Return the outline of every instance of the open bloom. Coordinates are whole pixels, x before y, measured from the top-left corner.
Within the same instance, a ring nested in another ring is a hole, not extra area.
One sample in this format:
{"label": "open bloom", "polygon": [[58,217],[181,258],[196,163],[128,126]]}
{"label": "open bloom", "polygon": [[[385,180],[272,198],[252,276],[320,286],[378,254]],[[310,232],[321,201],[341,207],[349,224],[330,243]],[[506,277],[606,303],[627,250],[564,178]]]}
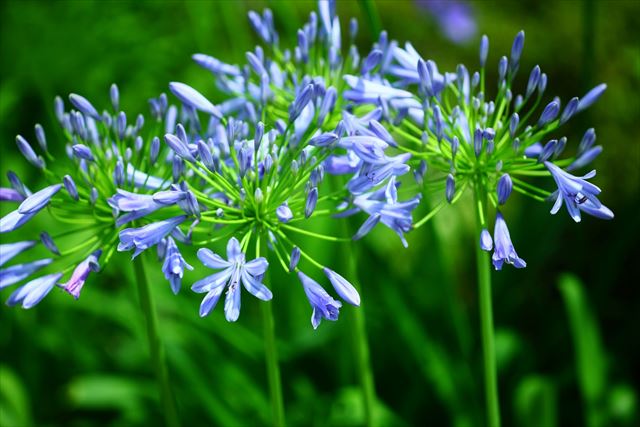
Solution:
{"label": "open bloom", "polygon": [[267,301],[272,300],[272,293],[262,282],[262,278],[268,267],[268,262],[263,256],[247,262],[237,239],[233,237],[227,243],[227,261],[219,255],[206,248],[199,249],[197,255],[201,262],[207,267],[214,269],[222,269],[222,271],[204,278],[192,285],[192,290],[198,293],[207,293],[200,306],[200,316],[207,316],[218,301],[226,286],[227,292],[224,310],[227,321],[232,322],[236,321],[239,316],[241,303],[240,296],[240,283],[244,284],[245,289],[260,300]]}
{"label": "open bloom", "polygon": [[90,272],[95,272],[99,271],[100,267],[98,263],[98,260],[102,253],[102,250],[98,249],[90,255],[76,267],[72,275],[68,281],[60,286],[76,299],[78,299],[85,282]]}
{"label": "open bloom", "polygon": [[596,196],[601,192],[601,189],[585,180],[595,176],[595,170],[581,177],[577,177],[567,172],[550,162],[545,162],[545,165],[552,175],[558,187],[558,191],[551,196],[555,198],[555,202],[551,212],[553,214],[557,213],[564,202],[571,217],[577,222],[581,221],[580,210],[602,219],[613,219],[613,212],[601,203]]}
{"label": "open bloom", "polygon": [[526,262],[518,256],[512,243],[507,225],[502,214],[498,210],[496,218],[494,232],[494,252],[492,258],[493,263],[496,270],[501,270],[504,262],[511,264],[517,268],[522,268],[526,267]]}
{"label": "open bloom", "polygon": [[314,329],[317,329],[322,319],[337,321],[339,314],[339,310],[342,306],[341,302],[334,299],[315,281],[300,271],[298,271],[298,276],[304,288],[307,297],[313,309],[311,318],[311,322]]}

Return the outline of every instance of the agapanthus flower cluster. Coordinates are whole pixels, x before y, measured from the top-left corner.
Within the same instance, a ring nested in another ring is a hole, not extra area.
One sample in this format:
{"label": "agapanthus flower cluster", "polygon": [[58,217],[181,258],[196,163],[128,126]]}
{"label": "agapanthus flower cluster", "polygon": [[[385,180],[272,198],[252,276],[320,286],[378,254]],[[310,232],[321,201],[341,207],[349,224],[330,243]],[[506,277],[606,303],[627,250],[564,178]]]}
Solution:
{"label": "agapanthus flower cluster", "polygon": [[[2,266],[23,253],[30,261],[17,263],[0,269],[0,289],[29,280],[10,295],[7,304],[31,308],[44,298],[56,285],[77,299],[90,273],[98,271],[100,266],[108,263],[117,247],[119,231],[124,223],[135,219],[140,213],[130,213],[128,217],[116,218],[119,208],[112,201],[114,194],[150,194],[171,186],[176,176],[180,176],[180,165],[170,161],[172,151],[162,145],[159,136],[166,130],[174,130],[178,112],[175,107],[169,108],[166,94],[150,101],[151,113],[147,119],[142,115],[127,118],[127,114],[120,109],[119,87],[112,85],[110,92],[111,106],[101,114],[88,99],[73,93],[69,97],[71,109],[67,112],[62,98],[56,97],[54,107],[61,130],[47,137],[41,124],[35,126],[36,146],[19,134],[16,138],[18,149],[49,185],[33,193],[11,170],[7,174],[11,187],[0,189],[0,201],[17,204],[17,208],[0,219],[0,227],[3,243],[0,247],[0,262]],[[23,226],[33,233],[33,240],[5,243]],[[35,229],[38,225],[29,224],[39,212],[47,213],[46,226],[47,231]],[[61,146],[65,148],[66,157],[56,159],[52,153],[60,151]]]}
{"label": "agapanthus flower cluster", "polygon": [[[606,85],[600,84],[581,98],[572,98],[563,106],[559,97],[544,101],[548,78],[537,65],[531,71],[521,93],[517,90],[516,77],[524,44],[524,31],[515,37],[509,58],[503,55],[498,62],[497,93],[493,99],[489,98],[485,84],[489,42],[483,35],[480,46],[480,69],[471,73],[461,63],[454,73],[441,73],[433,60],[424,60],[409,42],[402,48],[382,34],[376,48],[393,59],[380,65],[373,72],[344,76],[351,89],[345,92],[344,97],[359,105],[371,105],[382,109],[385,128],[400,142],[397,151],[412,156],[411,164],[416,180],[426,192],[443,194],[443,200],[414,225],[419,226],[432,217],[447,203],[456,203],[468,188],[476,195],[477,216],[483,227],[479,240],[482,249],[493,252],[493,264],[499,271],[505,262],[522,269],[527,263],[516,253],[501,209],[514,190],[539,201],[552,203],[551,214],[557,213],[564,204],[570,216],[578,223],[581,219],[581,212],[603,219],[613,219],[613,213],[597,199],[601,189],[588,181],[595,176],[595,170],[578,177],[571,173],[588,165],[602,152],[602,146],[595,146],[595,130],[588,129],[577,148],[571,155],[564,157],[568,139],[558,134],[559,128],[573,117],[593,104],[604,92]],[[552,177],[556,188],[549,192],[527,178]],[[487,228],[487,205],[495,207],[495,224],[492,238]]]}
{"label": "agapanthus flower cluster", "polygon": [[[216,271],[192,284],[192,291],[204,294],[199,315],[209,315],[225,291],[225,319],[236,322],[241,310],[241,286],[261,301],[273,299],[267,276],[270,259],[297,276],[313,309],[311,322],[315,329],[322,319],[337,320],[341,305],[313,278],[319,269],[342,300],[354,305],[361,304],[357,290],[346,278],[322,264],[299,244],[302,236],[336,242],[362,238],[380,223],[394,231],[406,248],[406,233],[426,222],[446,204],[458,201],[468,187],[476,195],[479,219],[484,227],[479,238],[482,249],[493,250],[493,265],[499,270],[505,262],[524,268],[526,262],[516,254],[501,208],[514,190],[542,201],[552,200],[554,214],[564,205],[577,222],[581,211],[604,219],[614,216],[598,199],[599,188],[587,181],[595,172],[579,177],[570,173],[589,164],[601,151],[590,128],[574,156],[560,160],[568,139],[553,137],[559,126],[590,105],[604,92],[604,84],[562,106],[557,97],[540,109],[548,78],[535,66],[523,94],[514,96],[513,91],[525,34],[517,35],[510,57],[500,58],[497,96],[491,101],[485,93],[485,68],[488,52],[488,38],[482,37],[479,71],[472,74],[461,64],[454,73],[440,73],[434,61],[425,61],[408,42],[403,49],[384,32],[362,61],[353,43],[358,28],[356,20],[349,21],[349,47],[345,49],[335,1],[318,1],[319,7],[297,33],[296,46],[282,49],[271,11],[249,12],[249,20],[263,44],[246,54],[247,64],[229,64],[203,53],[192,56],[196,63],[212,73],[217,87],[226,95],[217,105],[187,83],[171,82],[169,89],[182,108],[171,107],[165,94],[151,101],[150,124],[140,114],[132,124],[120,109],[117,86],[111,88],[112,109],[100,113],[85,97],[70,95],[73,110],[65,113],[62,99],[56,99],[56,113],[63,129],[61,138],[67,145],[68,160],[56,161],[49,152],[42,127],[36,125],[36,138],[47,163],[21,135],[16,143],[28,161],[43,174],[49,185],[34,194],[10,171],[11,188],[2,189],[0,199],[21,204],[0,221],[0,232],[12,232],[46,208],[60,234],[41,234],[42,244],[50,253],[42,258],[0,270],[0,289],[30,279],[9,297],[9,303],[32,307],[58,284],[77,298],[89,274],[108,262],[115,251],[131,251],[134,258],[148,249],[156,250],[160,267],[174,294],[179,292],[186,270]],[[363,218],[354,236],[333,236],[314,231],[314,218],[325,216],[339,220],[352,214]],[[416,223],[412,218],[424,195],[435,189],[442,193],[444,199]],[[35,250],[36,240],[1,245],[2,264],[22,252]],[[526,181],[525,177],[552,176],[558,189],[550,192]],[[486,207],[490,202],[496,209],[493,238],[487,229]],[[191,266],[184,258],[185,251],[192,251],[201,263]],[[46,274],[32,279],[39,270]]]}

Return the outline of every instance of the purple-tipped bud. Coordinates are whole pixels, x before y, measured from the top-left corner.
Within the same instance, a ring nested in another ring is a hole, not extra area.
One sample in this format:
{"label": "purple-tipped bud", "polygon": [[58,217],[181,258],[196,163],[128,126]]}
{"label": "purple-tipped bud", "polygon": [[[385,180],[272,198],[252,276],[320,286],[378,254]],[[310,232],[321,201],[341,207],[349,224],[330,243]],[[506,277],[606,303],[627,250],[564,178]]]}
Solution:
{"label": "purple-tipped bud", "polygon": [[553,153],[553,158],[556,158],[560,156],[563,152],[566,146],[567,141],[567,137],[562,137],[557,143]]}
{"label": "purple-tipped bud", "polygon": [[72,104],[81,112],[97,121],[102,121],[102,117],[97,111],[91,103],[85,98],[79,95],[75,94],[70,94],[69,98]]}
{"label": "purple-tipped bud", "polygon": [[156,136],[155,136],[152,141],[150,147],[150,161],[151,165],[154,165],[157,161],[160,149],[160,139]]}
{"label": "purple-tipped bud", "polygon": [[351,40],[355,39],[357,35],[358,29],[358,22],[356,18],[352,18],[350,19],[349,28],[349,32]]}
{"label": "purple-tipped bud", "polygon": [[510,120],[509,129],[510,135],[513,139],[515,135],[518,127],[519,121],[519,116],[517,113],[513,113]]}
{"label": "purple-tipped bud", "polygon": [[317,122],[319,127],[323,124],[326,117],[329,112],[333,111],[337,97],[337,90],[332,86],[326,89],[326,91],[321,105],[319,110]]}
{"label": "purple-tipped bud", "polygon": [[201,160],[207,168],[211,171],[216,171],[216,165],[215,165],[211,151],[209,147],[203,140],[199,140],[197,143],[198,150],[198,154]]}
{"label": "purple-tipped bud", "polygon": [[525,36],[524,31],[520,31],[516,36],[513,43],[511,52],[510,63],[510,69],[512,73],[517,70],[522,52],[524,44]]}
{"label": "purple-tipped bud", "polygon": [[256,151],[259,147],[262,141],[264,134],[264,123],[260,122],[258,122],[255,129],[254,141],[256,149]]}
{"label": "purple-tipped bud", "polygon": [[502,56],[499,61],[498,67],[499,81],[501,83],[504,79],[507,71],[508,65],[508,60],[506,56]]}
{"label": "purple-tipped bud", "polygon": [[286,202],[285,202],[279,206],[276,210],[276,215],[279,221],[283,223],[287,223],[288,222],[293,218],[293,214],[291,210]]}
{"label": "purple-tipped bud", "polygon": [[383,56],[383,52],[378,49],[373,49],[365,59],[362,63],[361,68],[361,75],[365,75],[379,64]]}
{"label": "purple-tipped bud", "polygon": [[77,158],[82,159],[93,162],[95,159],[90,149],[90,148],[83,144],[76,144],[72,146],[73,153]]}
{"label": "purple-tipped bud", "polygon": [[114,111],[118,111],[119,109],[119,90],[116,84],[115,83],[111,85],[110,90],[110,97],[111,101]]}
{"label": "purple-tipped bud", "polygon": [[117,187],[122,187],[124,183],[125,178],[124,169],[124,165],[122,161],[122,159],[118,159],[118,160],[114,169],[113,175],[114,183],[115,183]]}
{"label": "purple-tipped bud", "polygon": [[560,117],[559,125],[561,125],[565,123],[572,118],[577,111],[579,104],[579,100],[577,97],[573,97],[567,104]]}
{"label": "purple-tipped bud", "polygon": [[295,175],[298,173],[299,167],[298,162],[295,160],[294,159],[291,163],[290,168],[292,174]]}
{"label": "purple-tipped bud", "polygon": [[217,118],[222,118],[222,114],[219,109],[215,106],[205,97],[199,92],[190,86],[179,82],[171,82],[169,85],[171,92],[182,102],[186,105],[209,114]]}
{"label": "purple-tipped bud", "polygon": [[254,197],[256,204],[261,204],[264,200],[263,192],[262,192],[261,188],[257,187],[254,193]]}
{"label": "purple-tipped bud", "polygon": [[419,84],[422,91],[428,96],[434,96],[433,90],[433,86],[431,76],[428,68],[426,62],[419,58],[417,65],[417,69],[419,78]]}
{"label": "purple-tipped bud", "polygon": [[538,84],[540,77],[541,72],[540,68],[537,64],[532,70],[530,74],[527,86],[526,93],[526,97],[529,97],[535,90],[538,86]]}
{"label": "purple-tipped bud", "polygon": [[289,272],[292,272],[296,269],[298,264],[300,260],[301,253],[300,249],[296,246],[294,246],[291,253],[290,258],[289,268]]}
{"label": "purple-tipped bud", "polygon": [[559,112],[560,106],[558,101],[554,100],[547,105],[543,111],[538,122],[538,127],[542,127],[556,119]]}
{"label": "purple-tipped bud", "polygon": [[487,36],[483,35],[481,39],[480,46],[479,56],[480,58],[480,67],[482,68],[485,66],[488,55],[489,49],[489,40]]}
{"label": "purple-tipped bud", "polygon": [[309,142],[309,145],[319,147],[323,147],[330,146],[338,140],[338,136],[334,133],[328,132],[313,137]]}
{"label": "purple-tipped bud", "polygon": [[544,73],[542,73],[539,80],[538,84],[538,88],[539,96],[540,96],[545,92],[547,85],[547,75]]}
{"label": "purple-tipped bud", "polygon": [[46,248],[52,253],[56,255],[60,255],[60,252],[57,246],[54,242],[50,235],[46,232],[41,232],[40,237],[41,241]]}
{"label": "purple-tipped bud", "polygon": [[455,180],[453,175],[449,173],[446,179],[446,187],[445,192],[448,203],[451,203],[454,197],[455,193]]}
{"label": "purple-tipped bud", "polygon": [[36,138],[42,150],[46,152],[47,150],[47,143],[45,134],[43,128],[40,124],[36,124],[35,127],[35,132]]}
{"label": "purple-tipped bud", "polygon": [[318,197],[318,192],[317,187],[313,187],[308,193],[305,205],[305,217],[308,218],[312,215],[315,209],[317,203]]}
{"label": "purple-tipped bud", "polygon": [[328,268],[324,267],[323,271],[332,284],[335,290],[340,297],[347,302],[355,306],[360,306],[360,297],[355,287],[339,274],[332,270]]}
{"label": "purple-tipped bud", "polygon": [[94,187],[93,186],[90,195],[90,200],[92,205],[95,205],[96,201],[98,200],[99,196],[98,190]]}
{"label": "purple-tipped bud", "polygon": [[592,147],[596,140],[596,134],[594,128],[589,128],[585,133],[579,145],[578,150],[578,155],[588,150]]}
{"label": "purple-tipped bud", "polygon": [[118,114],[116,121],[116,128],[118,135],[119,139],[122,140],[124,139],[126,130],[127,122],[126,113],[122,111]]}
{"label": "purple-tipped bud", "polygon": [[444,123],[441,111],[438,105],[433,106],[433,116],[435,127],[435,132],[438,142],[442,141],[444,134]]}
{"label": "purple-tipped bud", "polygon": [[65,116],[64,107],[64,103],[61,97],[60,96],[56,96],[54,100],[54,111],[58,121],[62,124],[64,120],[64,114]]}
{"label": "purple-tipped bud", "polygon": [[302,89],[291,105],[289,115],[289,121],[294,122],[296,118],[300,115],[302,111],[307,105],[310,102],[314,92],[314,84],[310,83]]}
{"label": "purple-tipped bud", "polygon": [[383,125],[379,121],[375,120],[371,120],[369,123],[369,128],[377,137],[381,139],[388,144],[394,147],[397,147],[397,144],[391,135]]}
{"label": "purple-tipped bud", "polygon": [[483,132],[481,129],[477,128],[474,132],[474,152],[477,158],[478,157],[480,156],[482,152],[483,142]]}
{"label": "purple-tipped bud", "polygon": [[143,138],[141,136],[137,136],[135,140],[134,141],[134,148],[136,152],[139,152],[142,148],[144,144]]}
{"label": "purple-tipped bud", "polygon": [[583,111],[597,101],[607,88],[606,84],[602,83],[591,90],[580,100],[577,108],[577,112]]}
{"label": "purple-tipped bud", "polygon": [[513,184],[512,180],[509,175],[505,173],[499,178],[497,185],[497,192],[498,202],[500,205],[504,205],[509,197],[511,193],[513,188]]}
{"label": "purple-tipped bud", "polygon": [[18,192],[23,198],[25,198],[32,194],[29,190],[16,174],[12,171],[7,171],[7,177],[10,183],[12,188]]}
{"label": "purple-tipped bud", "polygon": [[175,156],[173,159],[172,164],[172,173],[173,181],[176,182],[180,181],[181,178],[185,168],[184,161],[179,156]]}
{"label": "purple-tipped bud", "polygon": [[471,80],[471,87],[473,88],[477,87],[480,81],[480,75],[477,71],[473,73]]}
{"label": "purple-tipped bud", "polygon": [[495,130],[491,128],[486,128],[483,132],[483,138],[487,140],[488,141],[493,141],[495,137]]}
{"label": "purple-tipped bud", "polygon": [[538,163],[541,163],[547,161],[553,154],[557,145],[558,141],[554,139],[547,142],[543,147],[538,157]]}
{"label": "purple-tipped bud", "polygon": [[481,249],[488,252],[492,250],[493,248],[493,240],[489,232],[485,227],[481,232],[480,239],[480,245]]}
{"label": "purple-tipped bud", "polygon": [[452,158],[455,159],[457,153],[459,148],[459,140],[457,136],[454,136],[451,141],[451,146]]}
{"label": "purple-tipped bud", "polygon": [[261,75],[267,74],[267,72],[264,67],[261,60],[252,52],[247,52],[246,57],[250,65],[258,76],[263,76]]}
{"label": "purple-tipped bud", "polygon": [[59,191],[62,186],[61,184],[56,184],[44,188],[26,198],[20,205],[18,209],[18,212],[23,215],[30,214],[34,214],[38,212],[46,206],[54,195]]}
{"label": "purple-tipped bud", "polygon": [[190,162],[195,162],[196,160],[191,153],[190,149],[184,141],[177,137],[171,134],[165,134],[165,141],[169,146],[176,154],[178,156]]}
{"label": "purple-tipped bud", "polygon": [[63,183],[65,187],[66,190],[71,197],[77,201],[79,197],[76,185],[74,181],[70,175],[65,175],[63,178]]}
{"label": "purple-tipped bud", "polygon": [[44,160],[38,157],[30,145],[22,136],[18,135],[16,138],[16,143],[19,150],[22,153],[26,160],[34,166],[40,169],[44,168]]}
{"label": "purple-tipped bud", "polygon": [[576,160],[567,167],[566,170],[568,172],[581,168],[591,163],[602,151],[602,146],[595,146],[583,152],[576,159]]}

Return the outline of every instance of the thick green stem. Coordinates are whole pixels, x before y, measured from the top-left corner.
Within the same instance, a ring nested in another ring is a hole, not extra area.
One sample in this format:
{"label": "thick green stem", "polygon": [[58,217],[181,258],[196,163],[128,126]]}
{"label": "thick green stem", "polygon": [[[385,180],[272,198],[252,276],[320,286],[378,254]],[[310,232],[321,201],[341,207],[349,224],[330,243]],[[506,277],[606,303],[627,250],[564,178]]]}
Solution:
{"label": "thick green stem", "polygon": [[[277,350],[274,319],[271,301],[260,302],[263,321],[263,328],[265,347],[265,360],[267,371],[270,397],[272,409],[272,419],[274,427],[284,427],[286,426],[280,371]],[[259,249],[260,242],[257,246]],[[255,256],[259,256],[258,252]],[[269,274],[268,269],[266,274]]]}
{"label": "thick green stem", "polygon": [[[357,366],[358,378],[362,392],[363,403],[365,419],[365,425],[368,427],[374,426],[374,407],[376,398],[374,378],[370,360],[370,355],[367,337],[365,317],[364,309],[362,305],[351,311],[352,316],[347,321],[354,347],[355,362]],[[361,289],[359,284],[357,268],[357,255],[358,251],[354,248],[352,243],[345,243],[341,245],[341,257],[344,261],[347,276],[355,287],[361,294]],[[344,228],[349,232],[350,226],[350,220],[346,220]],[[352,245],[351,249],[348,245]]]}
{"label": "thick green stem", "polygon": [[174,398],[169,381],[168,372],[164,350],[159,337],[158,330],[158,324],[154,302],[152,298],[148,281],[145,273],[142,256],[133,262],[134,269],[141,307],[144,314],[150,352],[153,366],[159,387],[162,409],[167,427],[179,427],[180,425]]}
{"label": "thick green stem", "polygon": [[363,395],[365,419],[365,426],[370,427],[374,425],[373,417],[374,405],[376,399],[373,373],[371,367],[369,349],[366,332],[365,316],[362,307],[353,310],[353,318],[348,322],[353,336],[356,349],[356,356],[359,380]]}
{"label": "thick green stem", "polygon": [[479,294],[484,370],[485,392],[487,416],[487,426],[492,427],[500,427],[500,417],[498,396],[494,330],[493,325],[492,297],[489,253],[480,248],[478,240],[482,231],[486,226],[485,212],[486,196],[477,186],[475,193],[476,211],[476,237],[475,241],[478,276]]}

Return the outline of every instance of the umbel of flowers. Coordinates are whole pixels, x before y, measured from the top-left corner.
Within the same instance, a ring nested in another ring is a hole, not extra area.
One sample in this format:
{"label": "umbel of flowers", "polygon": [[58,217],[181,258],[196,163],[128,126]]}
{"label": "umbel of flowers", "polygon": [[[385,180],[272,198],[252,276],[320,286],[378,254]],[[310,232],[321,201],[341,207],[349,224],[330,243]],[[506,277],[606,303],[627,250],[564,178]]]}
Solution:
{"label": "umbel of flowers", "polygon": [[[233,65],[202,53],[192,56],[196,63],[211,72],[225,99],[217,105],[186,83],[174,82],[168,86],[182,107],[169,106],[166,95],[150,100],[150,121],[140,115],[131,123],[120,109],[118,87],[111,87],[112,109],[100,113],[85,97],[70,95],[72,110],[68,113],[58,97],[55,106],[63,137],[46,138],[41,125],[35,128],[38,151],[21,135],[15,141],[28,162],[41,172],[48,185],[33,194],[12,171],[8,173],[11,188],[0,188],[0,200],[18,205],[0,220],[0,233],[10,233],[28,223],[37,213],[47,210],[59,233],[41,233],[39,238],[0,245],[0,290],[27,280],[9,296],[8,304],[32,308],[57,285],[77,298],[89,274],[106,265],[115,251],[133,251],[133,258],[153,247],[173,293],[179,293],[185,270],[196,269],[183,259],[184,250],[194,250],[200,262],[199,271],[215,270],[190,286],[193,291],[204,294],[199,315],[208,316],[225,292],[224,310],[227,321],[237,321],[241,306],[241,287],[263,302],[273,298],[267,277],[270,261],[298,276],[312,309],[311,324],[316,329],[322,319],[337,320],[341,306],[313,277],[321,271],[342,300],[357,306],[361,297],[347,278],[321,263],[298,243],[301,236],[337,242],[350,238],[360,239],[380,223],[394,231],[406,247],[406,234],[425,223],[448,204],[455,204],[467,190],[473,192],[477,223],[477,257],[489,425],[499,425],[493,342],[489,257],[498,271],[507,263],[521,269],[527,265],[515,250],[502,210],[513,191],[551,205],[552,215],[564,207],[577,223],[583,213],[607,220],[614,215],[598,198],[601,189],[591,183],[595,170],[578,177],[572,173],[589,165],[603,150],[595,144],[595,131],[589,128],[575,150],[560,132],[561,126],[594,103],[607,87],[603,84],[563,104],[559,98],[545,99],[548,78],[537,65],[529,73],[526,85],[515,82],[525,39],[522,31],[516,36],[509,56],[499,58],[497,90],[490,96],[485,79],[490,44],[486,36],[481,39],[479,70],[471,72],[461,63],[454,72],[440,72],[434,60],[426,60],[407,42],[403,48],[384,31],[363,60],[353,44],[358,22],[351,20],[345,38],[334,1],[318,1],[319,7],[297,33],[297,44],[291,49],[281,48],[270,10],[249,13],[249,22],[264,43],[246,54],[247,64]],[[328,216],[339,218],[360,214],[361,226],[353,236],[330,236],[313,231],[313,218]],[[412,219],[423,197],[440,199],[418,222]],[[268,363],[276,407],[279,384],[274,351]],[[48,150],[48,144],[67,144],[67,158],[57,161]],[[30,259],[4,268],[16,256]],[[550,178],[554,185],[541,186],[540,178]],[[493,211],[493,236],[490,231],[490,207]]]}
{"label": "umbel of flowers", "polygon": [[[29,260],[0,269],[0,289],[28,280],[8,297],[7,305],[21,304],[25,308],[32,308],[57,285],[77,299],[90,273],[98,271],[100,264],[107,264],[117,247],[118,232],[124,222],[115,218],[109,199],[116,191],[149,194],[169,186],[178,173],[165,159],[170,150],[162,145],[158,136],[165,127],[174,129],[177,109],[168,109],[166,95],[151,100],[151,111],[145,127],[145,118],[142,114],[127,118],[127,114],[119,109],[120,97],[118,87],[114,84],[110,89],[111,107],[101,113],[85,98],[76,94],[70,94],[71,111],[66,112],[63,99],[56,97],[54,107],[61,131],[47,138],[42,125],[35,125],[35,145],[19,134],[16,138],[18,149],[49,185],[33,193],[11,170],[7,174],[11,187],[0,189],[0,201],[16,204],[17,208],[0,219],[0,231],[3,235],[3,243],[0,247],[0,266],[24,252]],[[26,225],[41,211],[47,211],[51,221],[50,232],[34,230],[32,240],[5,243],[16,230]],[[66,157],[57,160],[49,149],[51,145],[65,146]]]}

